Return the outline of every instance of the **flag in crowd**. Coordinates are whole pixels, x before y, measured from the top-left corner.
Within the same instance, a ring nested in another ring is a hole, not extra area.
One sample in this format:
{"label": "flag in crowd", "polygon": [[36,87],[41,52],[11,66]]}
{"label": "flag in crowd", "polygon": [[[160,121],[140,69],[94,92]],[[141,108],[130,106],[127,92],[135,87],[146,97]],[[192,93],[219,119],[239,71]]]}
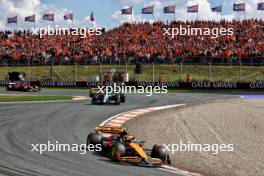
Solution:
{"label": "flag in crowd", "polygon": [[218,6],[211,8],[212,12],[222,12],[222,5]]}
{"label": "flag in crowd", "polygon": [[258,10],[264,10],[264,2],[260,2],[259,4],[258,2],[257,9]]}
{"label": "flag in crowd", "polygon": [[128,14],[132,14],[132,9],[134,8],[131,7],[127,8],[121,9],[121,14],[124,15]]}
{"label": "flag in crowd", "polygon": [[73,13],[69,13],[69,14],[64,15],[64,20],[73,20]]}
{"label": "flag in crowd", "polygon": [[[246,11],[246,3],[234,3],[233,6],[233,11]],[[170,6],[165,6],[163,10],[164,13],[175,13],[176,9],[176,5],[168,5]],[[154,14],[154,5],[152,5],[144,8],[142,8],[142,14]],[[199,4],[191,6],[187,6],[187,12],[192,13],[198,13]],[[50,13],[46,13],[48,14],[44,14],[42,18],[44,20],[50,21],[54,21],[55,15],[56,14]],[[121,14],[123,15],[130,14],[131,16],[133,9],[133,7],[127,7],[129,8],[125,8],[121,9]],[[7,18],[7,23],[17,23],[18,20],[16,15],[13,17]],[[211,8],[212,12],[222,12],[222,5],[218,5],[220,6],[213,7]],[[28,22],[35,22],[35,15],[33,15],[25,17],[25,21]],[[65,15],[63,16],[65,20],[73,20],[74,13],[70,13]],[[264,10],[264,2],[259,2],[257,5],[257,10]],[[90,21],[95,21],[93,11],[90,16]]]}
{"label": "flag in crowd", "polygon": [[165,14],[166,13],[175,13],[176,7],[175,5],[171,5],[169,6],[165,6],[163,10]]}
{"label": "flag in crowd", "polygon": [[54,21],[54,14],[44,14],[43,16],[43,20],[52,21]]}
{"label": "flag in crowd", "polygon": [[17,16],[13,16],[15,17],[8,18],[7,21],[9,23],[17,23]]}
{"label": "flag in crowd", "polygon": [[200,6],[196,5],[192,5],[194,6],[188,6],[187,8],[187,12],[192,13],[198,13],[198,7]]}
{"label": "flag in crowd", "polygon": [[95,20],[94,16],[93,11],[90,16],[90,21],[93,21],[91,22],[95,21]]}
{"label": "flag in crowd", "polygon": [[233,11],[245,11],[246,7],[246,5],[247,4],[243,3],[236,4],[234,2],[233,7]]}
{"label": "flag in crowd", "polygon": [[33,15],[25,17],[25,21],[28,22],[35,22],[35,15]]}
{"label": "flag in crowd", "polygon": [[154,12],[154,6],[152,5],[153,6],[149,6],[142,9],[142,14],[153,14]]}

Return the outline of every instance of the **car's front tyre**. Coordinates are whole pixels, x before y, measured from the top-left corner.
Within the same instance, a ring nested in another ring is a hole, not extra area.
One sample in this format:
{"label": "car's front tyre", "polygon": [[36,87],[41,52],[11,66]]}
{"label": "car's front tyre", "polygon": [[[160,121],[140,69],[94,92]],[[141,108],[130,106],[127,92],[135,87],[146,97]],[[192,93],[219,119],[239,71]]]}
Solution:
{"label": "car's front tyre", "polygon": [[166,163],[170,165],[171,163],[170,159],[169,154],[168,154],[164,151],[162,146],[156,145],[154,145],[151,151],[151,158],[156,158],[160,159],[163,163]]}
{"label": "car's front tyre", "polygon": [[117,162],[121,161],[122,157],[125,153],[126,149],[125,150],[125,145],[124,145],[121,143],[117,143],[112,147],[111,152],[111,157],[113,161],[117,161]]}
{"label": "car's front tyre", "polygon": [[96,145],[97,144],[101,144],[101,136],[99,134],[95,133],[90,133],[87,137],[87,143],[86,141],[87,146],[90,144]]}

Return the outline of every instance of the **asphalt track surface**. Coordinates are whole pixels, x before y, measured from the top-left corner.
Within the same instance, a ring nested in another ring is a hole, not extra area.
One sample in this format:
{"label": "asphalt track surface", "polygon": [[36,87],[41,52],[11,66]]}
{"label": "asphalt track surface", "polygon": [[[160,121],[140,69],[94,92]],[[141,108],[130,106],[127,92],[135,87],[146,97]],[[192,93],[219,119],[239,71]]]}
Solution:
{"label": "asphalt track surface", "polygon": [[[47,152],[41,155],[37,152],[32,152],[31,144],[35,144],[40,143],[47,144],[47,141],[58,141],[64,144],[81,144],[86,143],[86,138],[88,133],[93,131],[95,126],[112,116],[122,112],[144,107],[151,107],[163,105],[169,105],[181,103],[185,103],[189,104],[198,102],[233,98],[238,96],[207,94],[191,94],[178,94],[156,95],[149,97],[142,95],[127,95],[127,103],[118,106],[114,105],[108,105],[100,106],[90,104],[90,100],[72,102],[68,101],[64,102],[34,103],[4,104],[0,104],[0,175],[23,176],[103,176],[168,176],[177,174],[153,168],[147,168],[115,163],[104,157],[96,155],[92,152],[88,152],[83,156],[78,152]],[[45,90],[40,94],[59,95],[88,95],[88,93],[71,90]],[[8,93],[0,89],[0,93]]]}

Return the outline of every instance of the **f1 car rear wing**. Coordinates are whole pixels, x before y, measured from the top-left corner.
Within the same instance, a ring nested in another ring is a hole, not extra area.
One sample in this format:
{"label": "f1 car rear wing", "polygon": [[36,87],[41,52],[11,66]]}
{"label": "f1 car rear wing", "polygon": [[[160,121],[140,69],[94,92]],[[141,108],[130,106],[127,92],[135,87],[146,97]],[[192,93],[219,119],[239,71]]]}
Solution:
{"label": "f1 car rear wing", "polygon": [[100,132],[104,133],[119,134],[126,133],[127,131],[127,129],[126,128],[118,127],[105,127],[97,126],[95,129],[95,130],[97,133]]}

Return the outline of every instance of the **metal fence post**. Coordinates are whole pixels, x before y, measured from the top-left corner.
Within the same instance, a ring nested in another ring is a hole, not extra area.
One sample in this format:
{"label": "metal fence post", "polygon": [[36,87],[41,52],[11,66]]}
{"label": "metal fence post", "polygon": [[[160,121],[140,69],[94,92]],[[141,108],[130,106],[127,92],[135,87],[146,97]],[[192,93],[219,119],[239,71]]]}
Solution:
{"label": "metal fence post", "polygon": [[102,79],[102,63],[100,63],[99,70],[99,78],[101,82]]}
{"label": "metal fence post", "polygon": [[78,70],[77,66],[78,66],[76,61],[75,66],[75,81],[77,81],[78,77],[77,73],[78,75],[77,70],[78,72],[77,68]]}
{"label": "metal fence post", "polygon": [[209,79],[210,83],[212,79],[212,65],[210,61],[209,63]]}
{"label": "metal fence post", "polygon": [[27,65],[27,78],[29,82],[30,80],[30,76],[29,72],[30,62],[28,58]]}
{"label": "metal fence post", "polygon": [[152,67],[152,80],[154,83],[155,79],[155,64],[153,62]]}
{"label": "metal fence post", "polygon": [[183,74],[182,76],[183,72],[183,63],[181,61],[180,66],[180,77],[181,83],[183,80]]}
{"label": "metal fence post", "polygon": [[4,79],[8,79],[8,64],[6,62],[5,67],[5,72],[6,78]]}
{"label": "metal fence post", "polygon": [[52,82],[53,80],[53,63],[52,61],[51,66],[50,72],[51,80]]}
{"label": "metal fence post", "polygon": [[242,82],[242,63],[240,61],[239,72],[239,82]]}

